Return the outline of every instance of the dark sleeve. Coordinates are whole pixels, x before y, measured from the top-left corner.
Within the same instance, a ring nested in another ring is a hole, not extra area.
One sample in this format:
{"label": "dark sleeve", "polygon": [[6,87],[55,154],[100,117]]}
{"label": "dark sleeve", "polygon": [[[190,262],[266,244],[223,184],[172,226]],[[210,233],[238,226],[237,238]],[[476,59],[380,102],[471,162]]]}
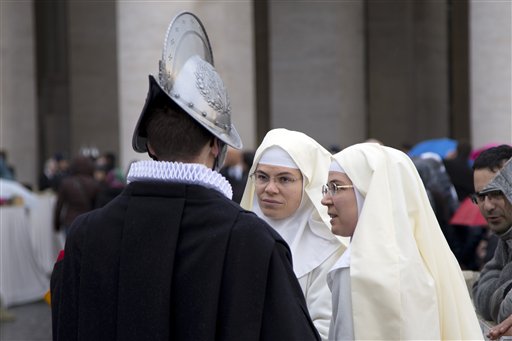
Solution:
{"label": "dark sleeve", "polygon": [[51,293],[52,323],[53,341],[61,340],[71,341],[78,339],[78,295],[80,280],[80,258],[81,260],[80,245],[83,232],[80,225],[83,220],[80,216],[72,226],[69,231],[64,253],[64,257],[56,262],[51,277]]}
{"label": "dark sleeve", "polygon": [[51,276],[50,284],[51,302],[52,324],[52,333],[55,337],[57,334],[56,328],[57,324],[57,319],[61,294],[62,268],[64,254],[64,250],[61,250],[55,263],[53,269]]}
{"label": "dark sleeve", "polygon": [[512,315],[512,292],[510,289],[506,294],[500,306],[500,308],[498,316],[498,323],[502,322],[507,318]]}
{"label": "dark sleeve", "polygon": [[219,313],[219,340],[315,340],[320,339],[307,310],[306,303],[299,284],[293,271],[289,249],[285,242],[268,225],[252,214],[242,213],[242,217],[238,221],[230,239],[223,276],[224,282],[221,295]]}
{"label": "dark sleeve", "polygon": [[512,271],[512,263],[506,263],[506,244],[501,240],[499,240],[494,256],[484,267],[481,272],[479,279],[474,284],[472,289],[473,295],[473,299],[477,312],[485,319],[497,322],[499,310],[503,299],[505,290],[512,281],[511,277]]}
{"label": "dark sleeve", "polygon": [[305,299],[297,279],[294,273],[290,259],[291,257],[287,246],[277,242],[274,248],[269,266],[267,288],[265,298],[261,336],[261,340],[320,340],[320,337],[312,321],[307,308]]}

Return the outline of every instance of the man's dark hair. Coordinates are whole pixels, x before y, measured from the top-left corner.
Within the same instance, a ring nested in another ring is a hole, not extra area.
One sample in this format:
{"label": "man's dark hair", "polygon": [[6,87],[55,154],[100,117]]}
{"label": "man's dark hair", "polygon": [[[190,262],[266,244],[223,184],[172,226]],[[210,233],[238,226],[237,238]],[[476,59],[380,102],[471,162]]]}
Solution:
{"label": "man's dark hair", "polygon": [[478,157],[475,160],[473,166],[473,170],[484,169],[488,169],[495,172],[502,168],[505,162],[512,157],[512,146],[505,144],[490,148],[480,153]]}
{"label": "man's dark hair", "polygon": [[114,152],[106,152],[105,151],[104,156],[109,164],[110,165],[114,168],[116,164],[116,156]]}
{"label": "man's dark hair", "polygon": [[158,160],[173,161],[181,161],[185,162],[190,161],[198,155],[200,151],[208,141],[212,140],[213,135],[199,124],[174,102],[167,99],[163,100],[161,99],[155,101],[150,110],[145,126],[148,141],[155,153]]}
{"label": "man's dark hair", "polygon": [[470,143],[468,141],[464,140],[460,140],[457,144],[457,158],[465,160],[468,160],[471,153],[472,147]]}

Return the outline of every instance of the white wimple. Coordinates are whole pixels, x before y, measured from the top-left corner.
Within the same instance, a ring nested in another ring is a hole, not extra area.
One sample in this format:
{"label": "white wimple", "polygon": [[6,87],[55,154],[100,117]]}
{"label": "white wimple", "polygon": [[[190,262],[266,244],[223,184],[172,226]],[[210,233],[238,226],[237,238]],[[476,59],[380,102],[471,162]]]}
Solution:
{"label": "white wimple", "polygon": [[132,163],[129,170],[127,178],[127,183],[138,181],[157,181],[174,182],[199,185],[216,190],[220,192],[230,200],[232,197],[232,188],[229,182],[220,174],[212,170],[201,164],[194,164],[174,162],[160,161],[145,160]]}

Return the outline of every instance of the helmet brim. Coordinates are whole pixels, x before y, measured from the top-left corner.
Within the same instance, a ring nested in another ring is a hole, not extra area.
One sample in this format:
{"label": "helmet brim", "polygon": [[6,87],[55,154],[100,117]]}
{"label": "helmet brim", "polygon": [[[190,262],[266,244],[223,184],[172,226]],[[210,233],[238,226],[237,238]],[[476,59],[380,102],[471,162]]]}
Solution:
{"label": "helmet brim", "polygon": [[168,100],[176,104],[198,123],[210,132],[213,136],[218,138],[235,149],[242,149],[243,145],[240,137],[234,125],[231,125],[230,133],[220,133],[211,122],[199,115],[187,106],[174,100],[167,93],[159,84],[153,76],[149,74],[149,87],[148,92],[144,106],[135,127],[132,139],[132,146],[135,151],[141,153],[147,153],[147,133],[144,129],[145,122],[148,118],[151,106],[153,105],[156,99],[162,96]]}

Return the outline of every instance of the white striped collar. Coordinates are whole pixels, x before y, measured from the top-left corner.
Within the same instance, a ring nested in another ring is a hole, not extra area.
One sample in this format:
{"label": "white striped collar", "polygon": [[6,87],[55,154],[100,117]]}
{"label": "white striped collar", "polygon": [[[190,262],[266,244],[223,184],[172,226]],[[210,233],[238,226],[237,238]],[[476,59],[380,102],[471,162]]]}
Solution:
{"label": "white striped collar", "polygon": [[200,164],[160,161],[144,160],[132,163],[127,176],[127,183],[138,181],[155,181],[173,182],[198,185],[219,191],[230,200],[232,197],[232,189],[230,183],[219,173],[208,168],[204,165]]}

